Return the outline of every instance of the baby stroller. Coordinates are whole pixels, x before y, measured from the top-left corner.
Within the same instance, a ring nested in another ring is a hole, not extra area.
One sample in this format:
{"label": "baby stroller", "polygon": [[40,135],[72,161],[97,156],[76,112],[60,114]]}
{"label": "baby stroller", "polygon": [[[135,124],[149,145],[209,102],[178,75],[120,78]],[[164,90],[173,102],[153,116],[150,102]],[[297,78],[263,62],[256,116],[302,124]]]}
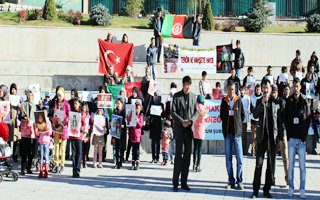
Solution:
{"label": "baby stroller", "polygon": [[0,184],[3,180],[4,175],[5,176],[7,177],[12,176],[13,181],[17,181],[19,177],[18,173],[14,171],[12,165],[12,161],[11,157],[12,155],[12,151],[9,145],[5,143],[0,142]]}

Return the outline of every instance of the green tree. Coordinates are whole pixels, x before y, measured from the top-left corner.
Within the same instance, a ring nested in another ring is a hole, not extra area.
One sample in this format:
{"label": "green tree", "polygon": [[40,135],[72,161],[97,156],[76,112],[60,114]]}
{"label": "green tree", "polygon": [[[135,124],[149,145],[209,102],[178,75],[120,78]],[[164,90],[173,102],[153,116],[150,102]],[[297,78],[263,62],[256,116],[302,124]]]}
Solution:
{"label": "green tree", "polygon": [[268,25],[268,17],[270,14],[270,10],[264,5],[266,5],[266,1],[264,0],[255,0],[255,1],[252,8],[244,22],[244,27],[247,32],[259,32]]}
{"label": "green tree", "polygon": [[212,30],[214,26],[213,18],[213,14],[211,6],[211,3],[209,2],[207,2],[204,10],[203,18],[202,23],[202,27],[206,30]]}
{"label": "green tree", "polygon": [[143,2],[145,1],[141,0],[127,0],[126,5],[126,12],[128,16],[133,17],[137,17],[139,13],[140,13],[143,8]]}
{"label": "green tree", "polygon": [[56,5],[55,0],[46,0],[45,3],[45,5],[43,11],[43,18],[46,20],[53,20],[57,18]]}
{"label": "green tree", "polygon": [[109,11],[105,6],[100,3],[92,7],[90,14],[90,22],[92,25],[105,26],[111,25],[112,17],[109,12]]}
{"label": "green tree", "polygon": [[314,14],[310,16],[307,20],[307,25],[306,27],[308,32],[318,32],[319,34],[320,30],[320,15],[318,14]]}

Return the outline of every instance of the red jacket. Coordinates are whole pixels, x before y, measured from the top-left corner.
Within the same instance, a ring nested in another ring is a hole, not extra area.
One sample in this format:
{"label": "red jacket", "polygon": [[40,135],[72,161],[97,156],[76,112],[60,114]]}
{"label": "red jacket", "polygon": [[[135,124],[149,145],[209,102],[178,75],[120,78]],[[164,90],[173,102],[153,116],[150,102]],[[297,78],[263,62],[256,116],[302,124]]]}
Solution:
{"label": "red jacket", "polygon": [[137,126],[135,127],[131,127],[129,128],[130,140],[131,143],[140,143],[141,141],[142,135],[142,131],[143,123],[144,119],[142,114],[138,114],[140,115],[137,115],[138,120],[137,121]]}

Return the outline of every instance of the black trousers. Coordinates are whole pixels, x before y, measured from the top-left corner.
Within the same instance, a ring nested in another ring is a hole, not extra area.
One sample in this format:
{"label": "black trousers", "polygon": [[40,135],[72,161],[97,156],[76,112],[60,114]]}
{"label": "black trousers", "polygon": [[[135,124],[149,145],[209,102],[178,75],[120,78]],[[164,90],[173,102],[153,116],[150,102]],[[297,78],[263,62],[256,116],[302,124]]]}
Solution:
{"label": "black trousers", "polygon": [[80,140],[70,140],[71,145],[72,149],[72,154],[73,174],[75,175],[79,175],[80,173],[81,167],[82,151],[82,141]]}
{"label": "black trousers", "polygon": [[131,143],[132,145],[132,160],[135,161],[141,160],[140,159],[140,143]]}
{"label": "black trousers", "polygon": [[270,142],[270,146],[268,149],[268,140],[265,136],[262,142],[263,143],[257,143],[256,150],[256,165],[254,174],[253,189],[256,194],[259,190],[261,185],[261,177],[264,158],[266,151],[268,156],[267,161],[267,167],[265,177],[265,182],[264,189],[263,187],[264,192],[269,192],[273,183],[274,183],[275,158],[276,158],[276,147],[274,142],[272,138]]}
{"label": "black trousers", "polygon": [[132,146],[132,143],[130,141],[130,137],[128,137],[127,145],[126,154],[126,160],[130,159],[129,158]]}
{"label": "black trousers", "polygon": [[121,160],[122,156],[121,158],[122,145],[121,140],[117,138],[115,138],[115,151],[116,165],[118,166],[122,164],[122,158]]}
{"label": "black trousers", "polygon": [[152,160],[158,160],[159,162],[160,148],[160,139],[152,139],[151,146],[152,144]]}
{"label": "black trousers", "polygon": [[21,164],[21,171],[22,171],[26,170],[24,169],[31,170],[32,164],[32,160],[34,159],[36,150],[36,140],[31,138],[26,138],[22,137],[20,143]]}
{"label": "black trousers", "polygon": [[86,141],[88,142],[82,142],[82,156],[83,164],[86,164],[86,160],[87,162],[89,158],[90,145],[90,141]]}
{"label": "black trousers", "polygon": [[158,53],[157,62],[160,62],[161,53],[162,45],[162,38],[160,36],[156,36],[155,39],[155,45],[158,49]]}
{"label": "black trousers", "polygon": [[181,185],[187,185],[187,181],[189,172],[190,161],[191,157],[192,145],[192,139],[190,135],[192,135],[189,133],[185,133],[185,138],[182,140],[175,140],[176,144],[175,158],[174,163],[173,182],[173,186],[178,186],[179,184],[179,179],[181,173]]}
{"label": "black trousers", "polygon": [[70,159],[70,151],[71,145],[70,144],[70,140],[68,139],[66,144],[65,157],[66,159]]}

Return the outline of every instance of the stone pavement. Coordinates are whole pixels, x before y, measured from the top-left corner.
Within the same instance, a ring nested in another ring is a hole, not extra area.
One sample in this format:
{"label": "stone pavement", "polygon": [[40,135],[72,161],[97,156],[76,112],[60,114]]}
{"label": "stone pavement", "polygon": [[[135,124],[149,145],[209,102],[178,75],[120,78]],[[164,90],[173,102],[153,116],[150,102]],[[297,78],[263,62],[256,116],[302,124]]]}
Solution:
{"label": "stone pavement", "polygon": [[[243,176],[245,189],[244,191],[232,190],[226,190],[224,186],[226,185],[227,177],[225,166],[225,159],[223,155],[204,155],[202,162],[202,172],[198,173],[190,172],[189,177],[190,192],[186,192],[180,189],[177,193],[172,192],[171,181],[173,165],[163,166],[159,164],[150,164],[149,162],[151,155],[145,154],[142,157],[141,167],[139,171],[135,171],[129,170],[130,163],[124,164],[124,169],[112,169],[113,163],[104,163],[104,169],[92,169],[90,161],[88,168],[82,169],[81,174],[81,178],[77,179],[71,178],[72,166],[71,160],[67,162],[66,170],[63,175],[55,174],[50,174],[49,179],[38,179],[36,174],[21,177],[17,182],[13,182],[7,178],[0,184],[0,200],[10,200],[21,199],[25,200],[50,199],[59,200],[57,199],[97,200],[101,199],[116,200],[124,199],[129,200],[147,199],[158,200],[164,199],[169,200],[195,200],[218,199],[249,199],[252,192],[252,185],[255,162],[254,157],[245,157],[243,162],[244,168]],[[320,200],[320,156],[307,155],[307,178],[306,187],[308,199]],[[275,199],[288,199],[286,195],[287,189],[283,186],[285,185],[282,159],[278,156],[276,166],[276,185],[271,192]],[[297,165],[295,171],[295,187],[299,189],[299,170]],[[292,199],[299,199],[299,194],[297,191]],[[264,173],[263,172],[262,180],[264,184]],[[265,172],[266,163],[264,163],[264,172]],[[262,197],[262,191],[260,191],[260,197]]]}

